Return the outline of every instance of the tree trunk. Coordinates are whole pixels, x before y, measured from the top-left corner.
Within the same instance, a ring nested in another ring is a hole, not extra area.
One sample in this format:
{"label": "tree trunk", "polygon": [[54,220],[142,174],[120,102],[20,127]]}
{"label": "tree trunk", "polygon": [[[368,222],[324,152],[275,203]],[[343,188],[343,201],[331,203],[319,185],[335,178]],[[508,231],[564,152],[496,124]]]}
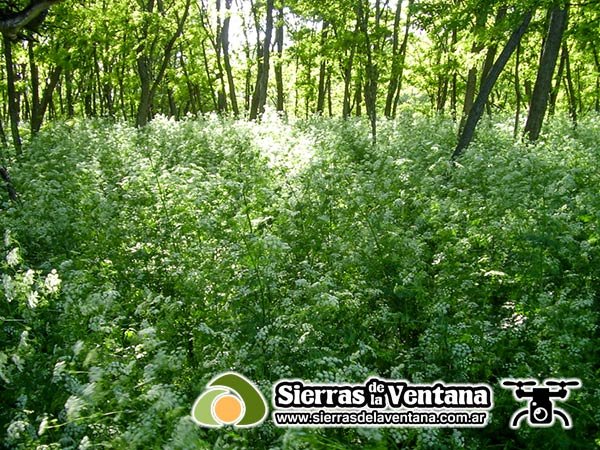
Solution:
{"label": "tree trunk", "polygon": [[[242,32],[244,36],[244,46],[243,48],[246,64],[244,80],[244,108],[247,113],[251,112],[252,81],[252,62],[250,40],[248,31],[248,27],[244,14],[241,18],[242,24]],[[257,32],[257,44],[256,49],[258,53],[260,50],[260,40]],[[240,3],[236,2],[238,8],[242,8],[245,0],[240,0]],[[255,15],[255,10],[253,2],[251,1],[252,11]],[[258,18],[255,17],[255,22],[258,26]]]}
{"label": "tree trunk", "polygon": [[[477,64],[473,63],[467,74],[467,80],[465,88],[465,95],[461,120],[459,128],[461,130],[468,115],[472,107],[476,92],[478,71]],[[482,51],[483,47],[482,43],[478,40],[477,35],[480,29],[484,26],[487,19],[487,10],[481,10],[476,16],[476,21],[474,29],[475,36],[475,40],[472,45],[471,50],[471,54],[475,60],[477,56]]]}
{"label": "tree trunk", "polygon": [[592,49],[593,53],[596,72],[595,107],[595,112],[600,112],[600,59],[596,47],[592,43]]}
{"label": "tree trunk", "polygon": [[4,127],[2,121],[2,119],[0,119],[0,142],[3,148],[7,148],[8,146],[7,138],[5,132]]}
{"label": "tree trunk", "polygon": [[221,43],[223,51],[223,61],[228,83],[230,101],[233,113],[235,117],[239,117],[239,109],[237,101],[236,91],[234,78],[232,70],[229,52],[229,39],[230,17],[230,13],[232,4],[232,0],[225,0],[226,14],[221,32]]}
{"label": "tree trunk", "polygon": [[322,24],[321,37],[321,49],[320,54],[321,60],[319,70],[318,92],[317,101],[317,105],[316,110],[317,114],[323,114],[326,96],[326,93],[327,61],[324,53],[324,48],[328,38],[328,29],[329,25],[327,21],[324,20]]}
{"label": "tree trunk", "polygon": [[205,40],[202,40],[201,44],[202,56],[204,67],[206,73],[206,77],[211,95],[213,106],[213,110],[218,110],[218,95],[215,87],[215,83],[212,75],[212,71],[208,63],[208,59],[206,51]]}
{"label": "tree trunk", "polygon": [[472,107],[457,145],[452,155],[452,160],[458,159],[470,143],[473,137],[475,129],[483,113],[485,105],[492,90],[498,78],[508,61],[520,42],[528,27],[534,11],[530,11],[525,14],[522,22],[516,30],[514,30],[501,53],[491,69],[482,86]]}
{"label": "tree trunk", "polygon": [[[151,84],[149,63],[147,57],[142,53],[137,57],[137,70],[140,81],[140,96],[136,119],[136,123],[138,127],[143,127],[148,123],[151,113],[151,90],[150,88]],[[138,52],[143,52],[145,50],[138,48]]]}
{"label": "tree trunk", "polygon": [[277,60],[274,66],[277,93],[276,108],[278,112],[284,112],[285,101],[283,73],[283,57],[284,35],[284,3],[282,0],[278,9],[276,32],[275,38],[277,49]]}
{"label": "tree trunk", "polygon": [[[352,76],[356,47],[355,43],[352,43],[349,56],[347,60],[343,64],[344,95],[343,102],[342,116],[345,120],[350,116],[352,108],[351,101],[351,90],[350,86],[352,81]],[[359,28],[358,18],[354,30],[355,35],[358,32]]]}
{"label": "tree trunk", "polygon": [[333,108],[332,99],[331,78],[331,73],[328,73],[327,82],[327,97],[328,109],[329,117],[333,117]]}
{"label": "tree trunk", "polygon": [[395,12],[392,39],[392,55],[391,53],[392,63],[390,79],[388,86],[384,113],[387,118],[391,118],[392,116],[393,103],[398,85],[398,75],[400,71],[399,44],[399,31],[403,0],[398,0]]}
{"label": "tree trunk", "polygon": [[[447,99],[448,85],[448,81],[447,74],[441,73],[441,70],[437,77],[437,82],[435,100],[435,106],[436,112],[440,114],[444,111]],[[442,60],[444,51],[441,46],[437,49],[436,64],[438,67],[442,65]],[[447,44],[447,35],[444,39],[443,47],[446,48]]]}
{"label": "tree trunk", "polygon": [[59,82],[62,71],[62,67],[56,67],[50,72],[49,80],[44,89],[43,95],[41,100],[36,108],[36,115],[32,115],[31,126],[32,133],[35,134],[39,132],[43,123],[44,118],[46,111],[51,103],[55,89]]}
{"label": "tree trunk", "polygon": [[259,60],[259,66],[254,94],[252,101],[250,116],[250,120],[256,120],[258,116],[264,113],[266,103],[268,86],[270,63],[270,47],[273,30],[273,18],[274,0],[267,0],[266,23],[264,42],[262,46],[262,54]]}
{"label": "tree trunk", "polygon": [[30,126],[32,134],[39,130],[35,130],[35,124],[39,122],[38,118],[40,102],[39,95],[39,70],[35,58],[33,48],[33,44],[30,40],[28,43],[28,54],[30,69],[31,101]]}
{"label": "tree trunk", "polygon": [[[498,46],[496,41],[487,48],[486,56],[482,68],[479,86],[481,87],[491,68],[493,64],[496,57]],[[506,16],[507,10],[507,6],[501,5],[498,10],[494,20],[495,26],[497,26],[503,21]],[[489,115],[491,116],[491,107],[488,102],[486,106]]]}
{"label": "tree trunk", "polygon": [[[152,101],[158,87],[163,80],[170,61],[174,46],[177,40],[181,35],[188,16],[191,3],[191,0],[186,0],[185,6],[182,16],[178,17],[177,28],[171,37],[163,46],[163,51],[160,58],[149,54],[154,46],[154,45],[147,46],[146,41],[141,42],[137,49],[137,67],[140,80],[141,90],[137,113],[136,125],[141,128],[147,124],[151,116],[151,109]],[[146,11],[150,13],[154,13],[154,0],[150,0],[146,7]],[[150,68],[155,59],[160,63],[153,76]],[[159,12],[163,15],[162,4],[159,0],[158,5]],[[144,37],[148,30],[147,23],[143,29]]]}
{"label": "tree trunk", "polygon": [[520,121],[521,104],[522,100],[520,84],[520,62],[521,46],[519,41],[516,51],[515,74],[515,88],[516,108],[514,125],[513,138],[517,139]]}
{"label": "tree trunk", "polygon": [[213,43],[216,55],[217,71],[216,77],[220,84],[218,94],[218,112],[227,112],[227,105],[226,82],[223,68],[222,47],[222,42],[221,38],[222,34],[221,17],[220,13],[221,9],[221,0],[216,0],[217,18],[216,37],[212,35],[212,30],[208,27],[207,27],[210,31],[208,33]]}
{"label": "tree trunk", "polygon": [[[30,2],[26,8],[14,14],[8,14],[0,20],[0,33],[11,40],[16,38],[20,31],[43,14],[53,5],[59,3],[64,0],[42,0]],[[12,2],[8,2],[10,5]]]}
{"label": "tree trunk", "polygon": [[561,46],[562,38],[567,22],[568,12],[567,8],[556,6],[552,11],[549,25],[541,57],[535,85],[533,90],[532,99],[527,120],[524,131],[525,135],[532,141],[538,140],[546,110],[553,76],[559,51]]}
{"label": "tree trunk", "polygon": [[564,45],[561,55],[558,70],[557,72],[555,84],[551,91],[549,102],[549,115],[553,116],[555,112],[556,104],[561,83],[563,78],[563,74],[565,65],[566,56]]}
{"label": "tree trunk", "polygon": [[[369,15],[367,12],[369,7],[368,2],[366,5],[360,0],[358,3],[357,13],[365,41],[365,47],[367,59],[366,63],[365,72],[366,77],[365,84],[365,90],[364,94],[367,113],[371,126],[372,142],[374,146],[377,141],[377,117],[376,102],[378,79],[378,70],[374,55],[377,49],[372,46],[370,33],[368,29]],[[379,19],[380,1],[376,0],[375,8],[376,28],[379,26]]]}
{"label": "tree trunk", "polygon": [[64,80],[66,93],[66,106],[67,116],[69,119],[73,118],[75,114],[73,97],[72,86],[72,75],[70,71],[66,71]]}
{"label": "tree trunk", "polygon": [[563,52],[565,56],[565,60],[566,76],[565,81],[567,85],[567,89],[569,102],[569,112],[571,117],[573,121],[574,126],[577,126],[577,98],[574,87],[572,79],[570,60],[568,48],[566,42],[563,45]]}
{"label": "tree trunk", "polygon": [[363,98],[362,87],[362,71],[357,74],[355,85],[356,85],[355,90],[355,97],[354,101],[356,109],[355,110],[355,115],[359,118],[362,114],[362,102]]}
{"label": "tree trunk", "polygon": [[18,195],[12,183],[8,170],[4,167],[0,165],[0,178],[4,181],[6,190],[8,194],[11,201],[16,202],[19,200]]}
{"label": "tree trunk", "polygon": [[5,35],[3,36],[5,63],[6,63],[7,85],[8,105],[13,143],[17,156],[21,156],[22,152],[22,146],[19,128],[19,108],[15,85],[15,77],[12,53],[12,41]]}
{"label": "tree trunk", "polygon": [[401,91],[402,87],[404,69],[406,57],[408,42],[410,33],[410,29],[412,21],[412,12],[413,8],[414,0],[409,0],[407,7],[407,14],[402,45],[401,43],[399,54],[400,61],[399,62],[399,72],[397,76],[398,84],[396,90],[393,106],[392,117],[395,117],[397,112],[397,108],[399,104]]}

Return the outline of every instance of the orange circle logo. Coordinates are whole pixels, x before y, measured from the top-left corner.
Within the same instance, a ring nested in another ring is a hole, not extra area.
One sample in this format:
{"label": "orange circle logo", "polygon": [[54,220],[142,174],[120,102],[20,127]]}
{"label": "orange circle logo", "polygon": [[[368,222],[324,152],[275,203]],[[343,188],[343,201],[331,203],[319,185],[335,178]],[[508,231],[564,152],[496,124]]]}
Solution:
{"label": "orange circle logo", "polygon": [[216,399],[213,407],[215,418],[225,424],[231,424],[236,423],[242,414],[242,404],[236,396],[229,394],[225,394]]}

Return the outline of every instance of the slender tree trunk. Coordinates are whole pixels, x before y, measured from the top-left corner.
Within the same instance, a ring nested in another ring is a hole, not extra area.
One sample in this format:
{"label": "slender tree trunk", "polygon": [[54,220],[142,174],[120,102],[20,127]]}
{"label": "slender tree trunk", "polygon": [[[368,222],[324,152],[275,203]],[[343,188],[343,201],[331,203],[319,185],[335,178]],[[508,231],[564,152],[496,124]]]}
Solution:
{"label": "slender tree trunk", "polygon": [[[297,118],[299,115],[299,103],[300,95],[298,82],[294,82],[294,114]],[[300,71],[299,55],[296,55],[295,62],[295,73],[299,75]]]}
{"label": "slender tree trunk", "polygon": [[445,76],[441,75],[438,78],[437,92],[436,99],[436,109],[437,113],[443,113],[447,101],[448,85],[448,80]]}
{"label": "slender tree trunk", "polygon": [[[154,96],[160,84],[163,80],[170,61],[175,44],[177,40],[181,35],[188,16],[191,3],[191,0],[186,0],[184,10],[182,14],[178,19],[177,28],[173,33],[169,40],[162,46],[162,55],[158,57],[149,54],[155,45],[148,46],[145,40],[141,42],[137,49],[138,58],[137,63],[138,74],[140,79],[141,93],[136,116],[136,125],[141,128],[147,124],[152,114],[151,107]],[[154,13],[154,0],[150,0],[146,6],[146,11],[150,13]],[[160,0],[157,3],[159,12],[161,15],[165,14]],[[151,71],[151,64],[158,62],[158,67]],[[148,25],[146,24],[143,29],[144,37],[148,30]]]}
{"label": "slender tree trunk", "polygon": [[567,23],[568,9],[557,6],[552,11],[549,25],[541,57],[535,85],[533,90],[532,99],[527,120],[524,131],[525,135],[532,141],[536,141],[540,134],[551,88],[551,84],[558,55],[561,46],[562,38]]}
{"label": "slender tree trunk", "polygon": [[0,178],[4,181],[5,187],[11,201],[16,202],[19,200],[18,195],[12,183],[8,170],[4,167],[0,165]]}
{"label": "slender tree trunk", "polygon": [[285,23],[284,18],[284,2],[281,0],[278,10],[275,41],[276,41],[277,51],[277,60],[274,66],[277,93],[276,108],[278,112],[284,112],[285,101],[283,73],[283,57],[284,35],[284,27]]}
{"label": "slender tree trunk", "polygon": [[569,102],[569,112],[573,122],[574,126],[577,126],[577,100],[575,91],[572,79],[570,60],[568,48],[566,41],[563,45],[563,52],[565,56],[565,60],[566,76],[565,81],[567,85],[567,89]]}
{"label": "slender tree trunk", "polygon": [[270,65],[270,48],[273,30],[273,18],[274,0],[267,0],[266,9],[266,24],[264,42],[262,48],[262,54],[259,62],[259,66],[254,94],[251,107],[250,120],[256,120],[258,116],[264,113],[266,104]]}
{"label": "slender tree trunk", "polygon": [[5,62],[6,66],[7,82],[8,107],[10,119],[13,142],[17,156],[21,156],[22,152],[22,146],[19,128],[19,108],[15,85],[15,77],[12,52],[12,42],[5,34],[3,37]]}
{"label": "slender tree trunk", "polygon": [[208,57],[207,57],[205,41],[203,40],[201,43],[202,57],[207,79],[213,105],[213,110],[218,110],[218,95],[216,89],[214,80],[212,75],[212,71],[208,64]]}
{"label": "slender tree trunk", "polygon": [[[447,74],[440,73],[437,77],[436,99],[435,103],[436,107],[436,111],[439,115],[444,111],[447,99],[448,85],[448,81]],[[443,53],[444,53],[441,47],[437,49],[436,65],[439,66],[442,64]],[[445,40],[444,47],[446,47],[447,43],[447,36],[443,39]]]}
{"label": "slender tree trunk", "polygon": [[149,62],[147,57],[143,54],[137,57],[137,70],[140,82],[140,96],[136,121],[139,128],[147,124],[151,113],[151,92],[150,88],[151,84]]}
{"label": "slender tree trunk", "polygon": [[[368,10],[369,4],[365,4],[360,0],[358,3],[357,14],[360,20],[361,28],[365,41],[365,47],[367,59],[366,63],[365,72],[366,77],[365,84],[365,105],[371,126],[372,142],[374,146],[377,141],[377,118],[376,101],[378,81],[378,70],[374,55],[377,49],[373,47],[370,34],[368,28],[369,17]],[[376,0],[375,8],[376,28],[379,24],[380,1]]]}
{"label": "slender tree trunk", "polygon": [[[351,45],[350,52],[348,59],[343,64],[344,95],[343,100],[343,104],[342,115],[345,120],[350,116],[352,108],[351,101],[351,87],[353,68],[356,50],[356,46],[353,42]],[[355,25],[354,33],[356,34],[359,29],[359,24],[358,19]]]}
{"label": "slender tree trunk", "polygon": [[363,98],[362,85],[362,71],[357,74],[355,85],[355,94],[354,98],[355,108],[355,115],[359,118],[362,114],[362,102]]}
{"label": "slender tree trunk", "polygon": [[[457,73],[455,67],[452,70],[452,75],[450,79],[450,103],[451,115],[454,121],[456,120],[457,112]],[[450,51],[448,57],[449,62],[453,60],[456,46],[457,42],[457,32],[456,28],[452,28],[451,45]]]}
{"label": "slender tree trunk", "polygon": [[225,0],[226,14],[221,32],[221,43],[223,51],[223,61],[228,83],[230,101],[233,113],[235,117],[239,117],[239,110],[236,93],[235,83],[230,59],[229,48],[229,39],[230,19],[232,0]]}
{"label": "slender tree trunk", "polygon": [[561,83],[562,83],[566,57],[565,49],[563,45],[563,51],[562,51],[560,59],[554,87],[552,88],[549,100],[549,115],[553,116],[555,112],[556,104]]}
{"label": "slender tree trunk", "polygon": [[73,81],[72,79],[72,75],[71,71],[65,71],[64,84],[65,84],[66,108],[67,116],[69,119],[74,117],[75,114],[73,97],[72,86]]}
{"label": "slender tree trunk", "polygon": [[[473,104],[476,92],[478,69],[477,64],[473,63],[470,68],[467,75],[467,80],[465,88],[465,96],[463,104],[463,109],[459,129],[461,130]],[[471,54],[475,60],[477,55],[482,51],[483,47],[482,43],[478,40],[477,35],[480,29],[484,26],[487,19],[487,10],[481,10],[476,16],[476,21],[474,31],[476,35],[471,48]]]}
{"label": "slender tree trunk", "polygon": [[384,113],[387,118],[391,118],[392,116],[393,103],[398,85],[398,75],[400,71],[399,42],[399,32],[402,8],[403,0],[398,0],[395,12],[392,37],[392,55],[391,53],[392,63],[390,79],[388,86]]}
{"label": "slender tree trunk", "polygon": [[4,149],[8,147],[7,137],[6,136],[2,119],[0,119],[0,143]]}
{"label": "slender tree trunk", "polygon": [[217,73],[216,77],[219,82],[218,101],[218,108],[219,112],[227,112],[227,106],[226,82],[223,68],[223,64],[222,33],[221,17],[220,13],[221,9],[221,0],[216,0],[217,18],[216,38],[212,34],[212,30],[207,33],[211,36],[215,50],[217,66]]}
{"label": "slender tree trunk", "polygon": [[53,95],[60,78],[62,71],[62,67],[55,67],[50,74],[48,82],[45,87],[41,101],[38,101],[38,104],[35,109],[37,114],[32,115],[31,126],[32,133],[35,134],[39,132],[43,123],[44,118],[46,111],[51,104]]}
{"label": "slender tree trunk", "polygon": [[173,117],[177,119],[179,118],[179,112],[175,101],[173,89],[170,86],[167,90],[167,94],[169,106],[169,109],[171,117]]}
{"label": "slender tree trunk", "polygon": [[517,46],[516,52],[515,73],[515,88],[516,108],[514,126],[513,137],[516,139],[518,135],[520,121],[521,105],[522,100],[520,84],[520,66],[521,46],[520,41]]}
{"label": "slender tree trunk", "polygon": [[321,45],[320,54],[321,60],[319,70],[318,92],[317,99],[317,105],[316,110],[317,114],[323,114],[324,109],[326,94],[327,61],[324,51],[325,45],[327,41],[328,37],[328,31],[329,25],[327,21],[323,21],[322,25],[321,36]]}
{"label": "slender tree trunk", "polygon": [[[487,47],[486,57],[482,68],[480,80],[480,88],[483,83],[489,72],[490,71],[496,57],[498,46],[496,42]],[[507,11],[507,7],[503,5],[499,7],[498,11],[496,14],[494,21],[495,26],[497,26],[505,19]]]}
{"label": "slender tree trunk", "polygon": [[520,42],[528,27],[534,11],[530,11],[524,14],[522,23],[514,30],[501,53],[485,79],[468,116],[464,128],[457,145],[452,155],[452,160],[458,159],[470,143],[473,137],[475,129],[483,113],[485,105],[492,90],[498,78],[508,61]]}
{"label": "slender tree trunk", "polygon": [[595,100],[595,111],[600,113],[600,59],[596,47],[592,43],[592,49],[594,60],[596,72],[596,79]]}
{"label": "slender tree trunk", "polygon": [[332,93],[331,84],[331,74],[329,71],[327,79],[327,89],[326,87],[327,93],[327,97],[328,109],[329,117],[333,117]]}
{"label": "slender tree trunk", "polygon": [[[246,64],[244,80],[244,108],[247,113],[251,112],[252,81],[252,63],[251,48],[247,22],[244,15],[242,15],[242,30],[244,37],[244,45],[243,49],[245,57]],[[260,40],[257,32],[257,42],[256,49],[257,53],[260,53]],[[240,9],[246,0],[240,0],[239,4],[236,0],[238,7]],[[251,0],[253,14],[256,16],[253,0]],[[255,23],[258,27],[258,18],[255,17]]]}
{"label": "slender tree trunk", "polygon": [[105,105],[103,92],[103,88],[101,78],[101,72],[98,55],[97,48],[97,44],[94,42],[93,47],[92,55],[93,53],[94,70],[96,93],[96,98],[98,99],[100,112],[100,116],[104,116],[106,112],[105,111]]}
{"label": "slender tree trunk", "polygon": [[397,108],[399,104],[401,91],[402,87],[404,69],[408,44],[412,20],[412,16],[414,0],[408,0],[406,21],[404,30],[404,34],[402,43],[400,47],[399,56],[399,72],[397,77],[398,83],[393,104],[392,117],[395,117],[397,112]]}
{"label": "slender tree trunk", "polygon": [[28,53],[30,69],[31,100],[31,104],[30,125],[32,133],[34,133],[38,130],[34,130],[36,124],[38,120],[40,102],[39,95],[39,70],[35,58],[33,47],[31,40],[28,44]]}

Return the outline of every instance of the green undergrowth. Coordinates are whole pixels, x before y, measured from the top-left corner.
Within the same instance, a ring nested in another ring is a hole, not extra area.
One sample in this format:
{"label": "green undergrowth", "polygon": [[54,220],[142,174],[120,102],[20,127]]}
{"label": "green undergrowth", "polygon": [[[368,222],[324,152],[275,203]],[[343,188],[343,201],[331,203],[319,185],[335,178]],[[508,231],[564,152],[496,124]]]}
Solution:
{"label": "green undergrowth", "polygon": [[[584,119],[574,131],[567,121],[555,118],[538,144],[514,143],[505,123],[487,123],[457,166],[449,164],[456,132],[451,121],[407,114],[397,120],[381,122],[377,147],[370,146],[368,123],[318,118],[289,124],[272,117],[259,124],[210,117],[178,122],[158,118],[142,132],[125,125],[99,121],[76,121],[51,125],[29,144],[22,159],[10,168],[20,203],[3,202],[0,219],[4,235],[0,300],[0,442],[13,449],[163,448],[206,449],[565,448],[595,448],[600,420],[598,315],[600,263],[600,124],[597,116]],[[280,430],[269,422],[251,430],[199,429],[188,417],[193,401],[214,374],[233,369],[255,381],[269,398],[271,383],[285,376],[323,382],[361,382],[371,375],[422,382],[490,382],[496,395],[491,425],[482,430],[416,429]],[[508,429],[508,420],[519,404],[497,384],[504,377],[580,377],[584,385],[563,406],[573,418],[574,429]]]}

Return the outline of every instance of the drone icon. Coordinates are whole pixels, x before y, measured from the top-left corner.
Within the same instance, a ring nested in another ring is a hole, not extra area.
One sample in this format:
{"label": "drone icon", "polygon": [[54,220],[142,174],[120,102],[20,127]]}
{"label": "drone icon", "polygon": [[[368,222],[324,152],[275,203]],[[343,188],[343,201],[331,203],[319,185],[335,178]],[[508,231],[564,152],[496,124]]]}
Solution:
{"label": "drone icon", "polygon": [[[501,385],[510,389],[512,388],[515,399],[519,401],[528,401],[528,406],[519,410],[513,414],[510,424],[510,429],[518,429],[523,419],[527,417],[528,424],[532,427],[549,427],[553,425],[555,421],[555,416],[559,418],[564,429],[570,429],[572,426],[572,421],[568,413],[562,409],[555,406],[555,399],[562,401],[566,401],[570,393],[569,389],[575,389],[582,386],[580,379],[566,379],[560,380],[546,379],[541,386],[537,380],[519,380],[507,379],[502,381]],[[532,388],[526,390],[523,388]]]}

